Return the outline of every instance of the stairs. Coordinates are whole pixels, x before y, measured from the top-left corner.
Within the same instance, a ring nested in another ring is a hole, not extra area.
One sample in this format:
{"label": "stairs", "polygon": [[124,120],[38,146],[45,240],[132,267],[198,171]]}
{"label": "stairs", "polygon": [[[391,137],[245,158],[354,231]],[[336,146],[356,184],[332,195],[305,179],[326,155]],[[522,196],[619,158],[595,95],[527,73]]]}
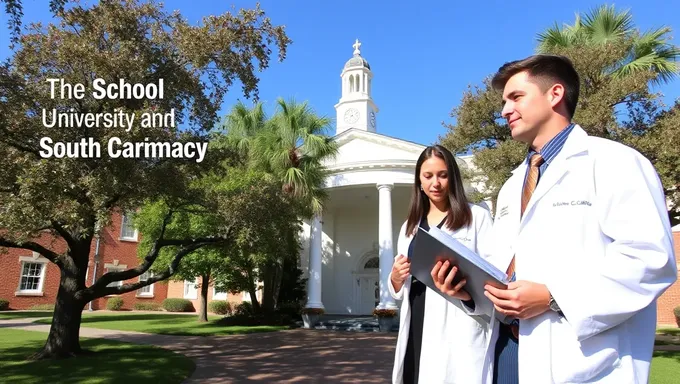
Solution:
{"label": "stairs", "polygon": [[[350,316],[328,315],[322,315],[318,322],[312,329],[341,331],[364,332],[380,332],[377,318],[370,316]],[[398,318],[396,318],[392,327],[391,332],[398,332],[399,327]],[[303,326],[303,322],[299,321],[300,328]]]}

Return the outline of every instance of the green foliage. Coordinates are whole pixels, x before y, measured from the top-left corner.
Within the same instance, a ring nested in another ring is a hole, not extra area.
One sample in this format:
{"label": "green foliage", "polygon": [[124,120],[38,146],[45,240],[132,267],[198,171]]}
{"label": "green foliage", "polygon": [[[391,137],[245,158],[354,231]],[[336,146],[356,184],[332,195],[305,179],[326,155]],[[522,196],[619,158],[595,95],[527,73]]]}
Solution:
{"label": "green foliage", "polygon": [[632,14],[628,11],[617,11],[614,6],[602,5],[585,14],[577,14],[573,25],[555,26],[538,35],[538,52],[553,53],[557,50],[579,46],[597,46],[616,45],[627,40],[631,42],[627,47],[627,54],[623,59],[604,69],[606,73],[614,77],[627,77],[639,72],[651,72],[656,73],[652,80],[657,83],[672,81],[680,69],[676,61],[680,58],[680,49],[669,42],[671,30],[668,26],[642,33],[635,28]]}
{"label": "green foliage", "polygon": [[9,301],[4,299],[0,299],[0,311],[8,310],[9,308]]}
{"label": "green foliage", "polygon": [[299,306],[306,298],[306,285],[307,279],[303,277],[304,272],[297,266],[297,258],[291,258],[293,257],[285,259],[283,266],[281,285],[278,300],[279,305],[278,306],[279,309],[287,306]]}
{"label": "green foliage", "polygon": [[185,299],[177,298],[168,298],[163,301],[162,305],[165,310],[169,312],[194,312],[195,310],[191,301]]}
{"label": "green foliage", "polygon": [[680,318],[680,306],[678,306],[674,308],[674,315],[678,318]]}
{"label": "green foliage", "polygon": [[250,302],[245,301],[240,303],[234,308],[233,313],[236,316],[250,316],[254,315],[254,311],[253,306],[251,302]]}
{"label": "green foliage", "polygon": [[40,311],[53,311],[55,307],[55,305],[53,304],[37,304],[35,305],[34,305],[30,308],[31,310]]}
{"label": "green foliage", "polygon": [[136,310],[143,311],[162,311],[163,307],[159,304],[154,302],[137,302],[139,303],[135,303],[133,308]]}
{"label": "green foliage", "polygon": [[227,301],[221,300],[217,300],[215,301],[211,301],[209,304],[209,308],[210,312],[220,315],[229,315],[232,311],[231,304]]}
{"label": "green foliage", "polygon": [[121,310],[123,306],[124,302],[122,297],[112,297],[107,300],[106,306],[107,310],[116,311]]}

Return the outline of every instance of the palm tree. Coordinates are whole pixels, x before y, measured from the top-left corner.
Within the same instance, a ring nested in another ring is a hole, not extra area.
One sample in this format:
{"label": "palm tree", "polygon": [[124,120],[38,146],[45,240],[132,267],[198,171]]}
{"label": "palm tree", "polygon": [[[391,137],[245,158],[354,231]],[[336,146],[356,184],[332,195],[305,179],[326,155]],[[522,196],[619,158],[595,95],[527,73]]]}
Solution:
{"label": "palm tree", "polygon": [[573,25],[565,25],[561,29],[557,24],[553,27],[538,35],[538,53],[550,53],[557,49],[571,47],[584,44],[604,44],[621,42],[626,39],[632,39],[632,44],[628,57],[611,70],[611,76],[622,77],[641,71],[652,71],[658,76],[653,80],[657,84],[670,82],[680,70],[676,61],[680,56],[680,49],[669,43],[671,28],[663,27],[641,34],[634,26],[632,15],[627,11],[617,12],[613,6],[602,5],[583,16],[577,14]]}
{"label": "palm tree", "polygon": [[270,171],[282,180],[285,192],[306,203],[315,214],[321,212],[322,204],[326,197],[324,183],[327,172],[323,162],[333,158],[337,153],[338,147],[331,137],[325,134],[331,123],[330,118],[318,116],[309,106],[307,102],[299,103],[292,99],[287,102],[280,97],[277,101],[278,111],[270,121],[270,128],[262,135],[258,137],[258,143],[254,149],[253,155],[265,161],[270,166]]}
{"label": "palm tree", "polygon": [[277,101],[277,111],[269,120],[264,112],[262,103],[256,103],[251,109],[239,101],[225,119],[224,128],[227,133],[225,137],[227,144],[237,149],[240,155],[250,166],[273,175],[282,183],[284,192],[295,199],[303,206],[310,207],[312,214],[321,212],[326,193],[323,187],[327,172],[323,163],[337,154],[337,145],[325,132],[330,124],[330,119],[316,115],[306,102],[298,103],[293,100],[286,101],[279,97]]}

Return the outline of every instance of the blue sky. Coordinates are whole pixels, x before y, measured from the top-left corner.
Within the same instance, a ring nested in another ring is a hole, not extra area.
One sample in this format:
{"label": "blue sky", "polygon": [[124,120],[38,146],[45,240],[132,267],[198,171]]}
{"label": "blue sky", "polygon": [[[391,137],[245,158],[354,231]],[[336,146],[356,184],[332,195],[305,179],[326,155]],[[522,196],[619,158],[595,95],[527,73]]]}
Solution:
{"label": "blue sky", "polygon": [[[357,37],[361,42],[362,56],[368,60],[373,71],[373,97],[380,110],[378,117],[378,129],[380,133],[424,144],[435,142],[445,131],[442,122],[451,123],[450,110],[458,104],[468,85],[477,85],[506,61],[522,58],[534,53],[536,34],[557,23],[573,23],[575,13],[587,11],[603,3],[590,1],[549,2],[533,0],[521,2],[491,1],[453,2],[359,1],[261,0],[261,6],[274,23],[286,25],[288,36],[293,40],[284,63],[272,62],[270,68],[261,74],[260,97],[271,108],[278,96],[308,101],[318,113],[335,119],[334,107],[340,96],[340,73],[344,64],[352,55],[352,45]],[[629,0],[615,3],[617,9],[628,9],[632,12],[636,26],[644,31],[664,25],[672,28],[676,44],[680,33],[680,3],[663,0]],[[191,23],[198,23],[203,16],[222,13],[234,6],[252,8],[256,1],[170,0],[164,3],[168,10],[178,9]],[[44,0],[24,0],[24,22],[47,21],[50,17]],[[6,14],[0,13],[0,60],[10,56]],[[671,83],[654,89],[663,93],[667,104],[680,97],[680,78]],[[224,112],[239,98],[243,98],[238,87],[233,87],[225,101]]]}

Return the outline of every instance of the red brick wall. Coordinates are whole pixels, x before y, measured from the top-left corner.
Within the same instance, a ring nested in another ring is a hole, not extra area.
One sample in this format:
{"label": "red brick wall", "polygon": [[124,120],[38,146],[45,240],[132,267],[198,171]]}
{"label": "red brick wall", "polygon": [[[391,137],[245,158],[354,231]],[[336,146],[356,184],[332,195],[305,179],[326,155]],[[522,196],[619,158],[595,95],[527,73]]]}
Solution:
{"label": "red brick wall", "polygon": [[[0,298],[8,300],[12,309],[28,309],[37,304],[54,304],[58,288],[60,276],[60,270],[53,264],[48,261],[41,295],[22,296],[17,294],[20,279],[21,267],[20,257],[30,257],[33,253],[27,250],[9,249],[8,253],[0,255]],[[98,278],[107,272],[106,264],[126,265],[127,270],[139,264],[136,251],[138,241],[128,241],[120,239],[122,219],[120,215],[114,214],[111,225],[103,229],[100,236],[99,259],[96,274]],[[166,281],[153,284],[153,297],[139,297],[135,291],[121,295],[124,302],[123,309],[132,309],[136,302],[154,302],[161,303],[167,296],[168,286]],[[91,285],[94,272],[96,241],[93,241],[90,253],[90,258],[86,286]],[[36,240],[40,243],[57,252],[63,252],[65,248],[63,242],[50,243],[50,239],[46,237]],[[92,301],[93,309],[105,309],[107,297]],[[131,283],[139,280],[136,278],[130,280]]]}
{"label": "red brick wall", "polygon": [[[680,282],[676,281],[659,299],[657,305],[657,324],[662,325],[666,325],[677,326],[674,315],[673,310],[675,307],[680,306]],[[680,269],[680,231],[676,232],[673,232],[676,262]]]}

